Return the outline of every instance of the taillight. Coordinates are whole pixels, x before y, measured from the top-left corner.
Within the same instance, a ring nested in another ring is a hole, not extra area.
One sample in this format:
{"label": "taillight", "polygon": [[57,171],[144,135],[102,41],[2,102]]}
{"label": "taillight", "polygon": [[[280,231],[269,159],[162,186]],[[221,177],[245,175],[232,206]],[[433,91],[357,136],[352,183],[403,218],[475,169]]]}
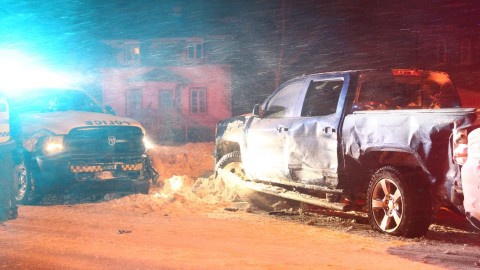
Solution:
{"label": "taillight", "polygon": [[459,130],[455,129],[453,131],[453,160],[455,163],[460,165],[464,165],[467,159],[468,155],[468,140],[467,131],[468,130],[464,129]]}
{"label": "taillight", "polygon": [[418,70],[410,69],[393,69],[392,72],[394,76],[420,76],[420,72]]}

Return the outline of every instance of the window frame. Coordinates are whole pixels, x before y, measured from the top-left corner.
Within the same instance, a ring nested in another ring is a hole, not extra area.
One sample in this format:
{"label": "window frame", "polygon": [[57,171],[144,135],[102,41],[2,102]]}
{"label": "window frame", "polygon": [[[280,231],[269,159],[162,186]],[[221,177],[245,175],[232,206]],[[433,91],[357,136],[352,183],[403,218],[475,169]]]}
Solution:
{"label": "window frame", "polygon": [[186,59],[189,60],[201,60],[205,58],[204,43],[202,42],[188,42],[186,46]]}
{"label": "window frame", "polygon": [[[330,78],[326,79],[322,79],[318,80],[313,79],[308,81],[307,87],[303,101],[301,109],[301,117],[321,117],[331,115],[337,113],[338,104],[341,94],[345,82],[343,78]],[[335,102],[333,103],[332,107],[328,108],[329,107],[322,108],[312,115],[307,115],[305,110],[307,105],[313,102],[318,104],[315,105],[320,105],[317,103],[328,103],[333,100],[322,100],[328,96],[330,98],[336,98]],[[324,84],[321,89],[320,93],[325,96],[320,99],[318,99],[319,96],[312,92],[313,91],[312,87],[317,84],[321,84],[322,83]],[[335,86],[337,88],[337,92],[333,92]],[[330,113],[319,113],[322,112],[326,112],[331,111]]]}
{"label": "window frame", "polygon": [[[201,114],[208,114],[207,88],[205,87],[194,87],[189,89],[189,110],[190,114],[198,115]],[[193,93],[197,93],[196,101],[194,101],[193,94]],[[202,103],[204,104],[204,111],[201,111]],[[194,102],[195,104],[196,111],[192,110],[194,109]],[[203,94],[203,103],[202,100],[202,92]],[[197,94],[200,93],[200,95]]]}
{"label": "window frame", "polygon": [[124,50],[123,55],[124,63],[129,64],[140,64],[141,62],[141,51],[140,44],[134,43],[127,43],[125,44],[124,45]]}
{"label": "window frame", "polygon": [[287,88],[287,87],[297,83],[301,85],[298,89],[297,94],[295,99],[294,97],[295,103],[292,109],[291,114],[290,116],[280,116],[283,117],[292,117],[296,116],[297,108],[298,104],[298,100],[302,91],[304,87],[305,82],[305,78],[300,78],[298,79],[293,79],[284,83],[281,85],[269,96],[267,98],[260,106],[260,113],[262,118],[278,118],[275,116],[271,116],[277,112],[268,113],[270,112],[267,109],[271,104],[272,99],[276,97],[278,93]]}
{"label": "window frame", "polygon": [[[141,88],[131,88],[126,90],[126,114],[127,116],[131,116],[135,114],[132,113],[137,110],[137,109],[141,111],[143,108],[143,89]],[[133,108],[132,105],[132,98],[134,93],[139,93],[138,98],[139,96],[138,102],[139,100],[138,105],[140,106]]]}
{"label": "window frame", "polygon": [[[158,92],[158,110],[159,112],[173,110],[176,108],[175,96],[174,89],[159,89]],[[168,93],[170,98],[168,105],[165,101],[164,103],[163,93]]]}

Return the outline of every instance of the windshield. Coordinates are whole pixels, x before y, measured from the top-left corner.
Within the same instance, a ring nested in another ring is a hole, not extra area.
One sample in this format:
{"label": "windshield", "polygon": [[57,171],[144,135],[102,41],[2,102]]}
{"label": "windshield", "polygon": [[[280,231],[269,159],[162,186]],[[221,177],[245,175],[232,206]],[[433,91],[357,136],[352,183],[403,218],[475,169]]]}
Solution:
{"label": "windshield", "polygon": [[25,113],[41,113],[61,111],[74,111],[95,112],[102,113],[103,109],[91,98],[81,91],[77,90],[42,89],[42,91],[30,92],[21,96],[11,97],[12,102],[11,107],[14,112],[22,114]]}
{"label": "windshield", "polygon": [[438,72],[429,72],[412,75],[399,75],[395,76],[391,73],[375,74],[369,74],[362,77],[358,96],[354,108],[358,110],[389,109],[427,109],[456,108],[460,107],[460,100],[452,83],[446,74]]}

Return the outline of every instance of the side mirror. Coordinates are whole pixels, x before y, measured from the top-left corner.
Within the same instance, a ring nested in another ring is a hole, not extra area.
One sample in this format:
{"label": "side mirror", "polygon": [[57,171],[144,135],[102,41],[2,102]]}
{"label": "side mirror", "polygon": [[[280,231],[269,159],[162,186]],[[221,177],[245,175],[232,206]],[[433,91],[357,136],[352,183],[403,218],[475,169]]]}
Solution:
{"label": "side mirror", "polygon": [[260,117],[261,119],[263,116],[263,110],[260,109],[260,105],[259,104],[255,104],[253,110],[253,115],[256,116]]}
{"label": "side mirror", "polygon": [[107,105],[106,107],[105,105],[105,109],[107,113],[114,115],[116,115],[116,113],[111,106]]}

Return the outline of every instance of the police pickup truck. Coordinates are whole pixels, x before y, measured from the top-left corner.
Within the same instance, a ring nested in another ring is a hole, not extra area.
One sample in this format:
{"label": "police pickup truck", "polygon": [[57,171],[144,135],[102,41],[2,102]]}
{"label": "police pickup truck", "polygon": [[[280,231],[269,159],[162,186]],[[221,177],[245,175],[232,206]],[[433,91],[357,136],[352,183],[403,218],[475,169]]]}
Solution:
{"label": "police pickup truck", "polygon": [[17,141],[15,176],[17,191],[17,200],[24,204],[34,204],[46,194],[70,192],[89,193],[115,192],[136,193],[148,193],[150,181],[155,181],[157,176],[146,153],[146,133],[144,127],[137,121],[108,113],[83,91],[68,89],[36,89],[9,97],[12,117],[12,133]]}
{"label": "police pickup truck", "polygon": [[215,154],[217,175],[234,173],[241,176],[248,187],[267,193],[341,211],[362,211],[367,213],[373,229],[392,235],[414,237],[422,235],[428,230],[433,213],[442,206],[464,213],[460,160],[465,146],[465,134],[475,127],[476,109],[462,108],[457,92],[447,74],[442,72],[402,69],[387,70],[362,70],[320,73],[298,77],[284,83],[260,105],[255,106],[252,114],[227,119],[217,124]]}

